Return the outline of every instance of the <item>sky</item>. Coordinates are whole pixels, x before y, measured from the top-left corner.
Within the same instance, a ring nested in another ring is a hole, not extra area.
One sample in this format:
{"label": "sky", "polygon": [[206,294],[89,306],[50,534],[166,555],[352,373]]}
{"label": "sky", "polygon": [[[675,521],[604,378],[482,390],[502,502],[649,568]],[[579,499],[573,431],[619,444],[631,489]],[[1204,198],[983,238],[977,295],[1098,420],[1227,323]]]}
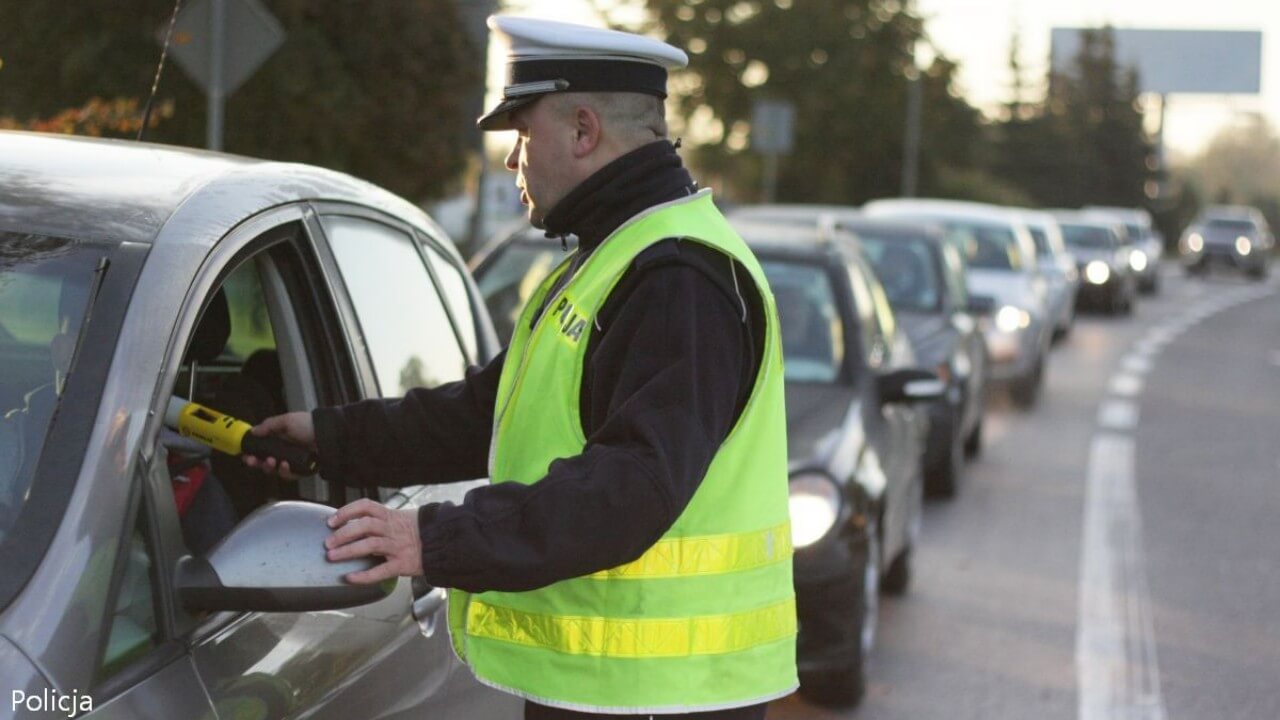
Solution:
{"label": "sky", "polygon": [[[1111,25],[1118,28],[1231,30],[1262,31],[1262,93],[1252,96],[1170,95],[1165,120],[1165,144],[1172,158],[1189,157],[1201,151],[1219,129],[1261,111],[1276,125],[1280,125],[1280,34],[1280,0],[1036,0],[913,0],[917,9],[926,19],[926,31],[940,51],[960,64],[959,88],[970,102],[988,111],[1008,99],[1011,80],[1008,70],[1009,42],[1016,29],[1020,38],[1020,60],[1027,78],[1043,77],[1048,66],[1051,28]],[[511,0],[507,3],[519,14],[602,26],[603,22],[587,0]],[[500,92],[502,69],[501,55],[491,54],[491,92]]]}

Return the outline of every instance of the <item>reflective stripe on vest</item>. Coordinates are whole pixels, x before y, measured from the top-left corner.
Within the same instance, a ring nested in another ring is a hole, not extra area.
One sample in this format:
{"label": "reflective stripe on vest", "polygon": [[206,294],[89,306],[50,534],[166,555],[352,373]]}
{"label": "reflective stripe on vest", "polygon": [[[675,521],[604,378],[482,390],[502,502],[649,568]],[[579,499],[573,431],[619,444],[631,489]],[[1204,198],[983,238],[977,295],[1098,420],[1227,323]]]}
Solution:
{"label": "reflective stripe on vest", "polygon": [[539,615],[493,606],[473,597],[468,607],[467,628],[471,636],[548,649],[568,654],[620,658],[648,658],[681,657],[739,652],[794,636],[797,630],[795,605],[792,599],[751,611],[729,614],[663,619],[622,619]]}
{"label": "reflective stripe on vest", "polygon": [[598,579],[644,579],[713,574],[748,570],[790,559],[792,552],[790,524],[784,523],[778,526],[755,532],[696,537],[683,537],[660,540],[638,559],[630,563],[587,576]]}

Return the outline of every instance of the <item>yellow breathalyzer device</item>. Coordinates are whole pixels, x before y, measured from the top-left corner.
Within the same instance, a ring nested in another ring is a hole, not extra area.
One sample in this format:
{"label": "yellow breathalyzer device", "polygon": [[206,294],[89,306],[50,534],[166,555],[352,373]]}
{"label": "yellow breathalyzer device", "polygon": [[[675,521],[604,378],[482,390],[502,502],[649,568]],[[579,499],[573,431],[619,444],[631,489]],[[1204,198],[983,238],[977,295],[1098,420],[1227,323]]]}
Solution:
{"label": "yellow breathalyzer device", "polygon": [[250,424],[193,402],[172,396],[167,407],[164,421],[166,425],[184,437],[196,440],[220,452],[236,456],[247,454],[261,458],[274,457],[278,463],[288,462],[292,473],[298,475],[310,475],[317,471],[317,459],[314,453],[303,447],[275,437],[263,437],[252,434]]}

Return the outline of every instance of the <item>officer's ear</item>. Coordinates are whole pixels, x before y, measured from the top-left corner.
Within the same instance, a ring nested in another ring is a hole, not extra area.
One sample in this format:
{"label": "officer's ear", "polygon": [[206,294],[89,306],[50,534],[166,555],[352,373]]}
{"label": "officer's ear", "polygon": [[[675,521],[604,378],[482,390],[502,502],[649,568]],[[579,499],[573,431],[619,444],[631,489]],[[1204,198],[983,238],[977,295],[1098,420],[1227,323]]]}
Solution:
{"label": "officer's ear", "polygon": [[573,117],[574,135],[573,153],[575,158],[580,159],[586,157],[592,153],[600,143],[602,135],[602,129],[600,117],[596,110],[588,106],[580,105],[575,108]]}

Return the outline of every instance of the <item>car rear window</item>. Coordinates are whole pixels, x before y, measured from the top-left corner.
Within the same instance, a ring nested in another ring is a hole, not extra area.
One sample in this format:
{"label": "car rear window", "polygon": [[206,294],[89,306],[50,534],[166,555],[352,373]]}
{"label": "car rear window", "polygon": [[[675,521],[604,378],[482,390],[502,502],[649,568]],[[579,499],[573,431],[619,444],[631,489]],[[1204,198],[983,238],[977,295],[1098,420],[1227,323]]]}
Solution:
{"label": "car rear window", "polygon": [[1252,222],[1245,220],[1211,219],[1206,224],[1207,229],[1214,231],[1218,231],[1243,234],[1253,232],[1256,228]]}
{"label": "car rear window", "polygon": [[72,241],[29,234],[0,232],[0,541],[8,533],[24,504],[50,423],[74,361],[101,248]]}
{"label": "car rear window", "polygon": [[1109,249],[1115,246],[1115,237],[1110,231],[1103,227],[1083,225],[1062,224],[1061,229],[1065,243],[1069,246],[1088,249]]}
{"label": "car rear window", "polygon": [[1023,261],[1016,236],[1011,228],[1001,225],[950,221],[945,224],[949,238],[964,252],[968,268],[1021,271]]}

